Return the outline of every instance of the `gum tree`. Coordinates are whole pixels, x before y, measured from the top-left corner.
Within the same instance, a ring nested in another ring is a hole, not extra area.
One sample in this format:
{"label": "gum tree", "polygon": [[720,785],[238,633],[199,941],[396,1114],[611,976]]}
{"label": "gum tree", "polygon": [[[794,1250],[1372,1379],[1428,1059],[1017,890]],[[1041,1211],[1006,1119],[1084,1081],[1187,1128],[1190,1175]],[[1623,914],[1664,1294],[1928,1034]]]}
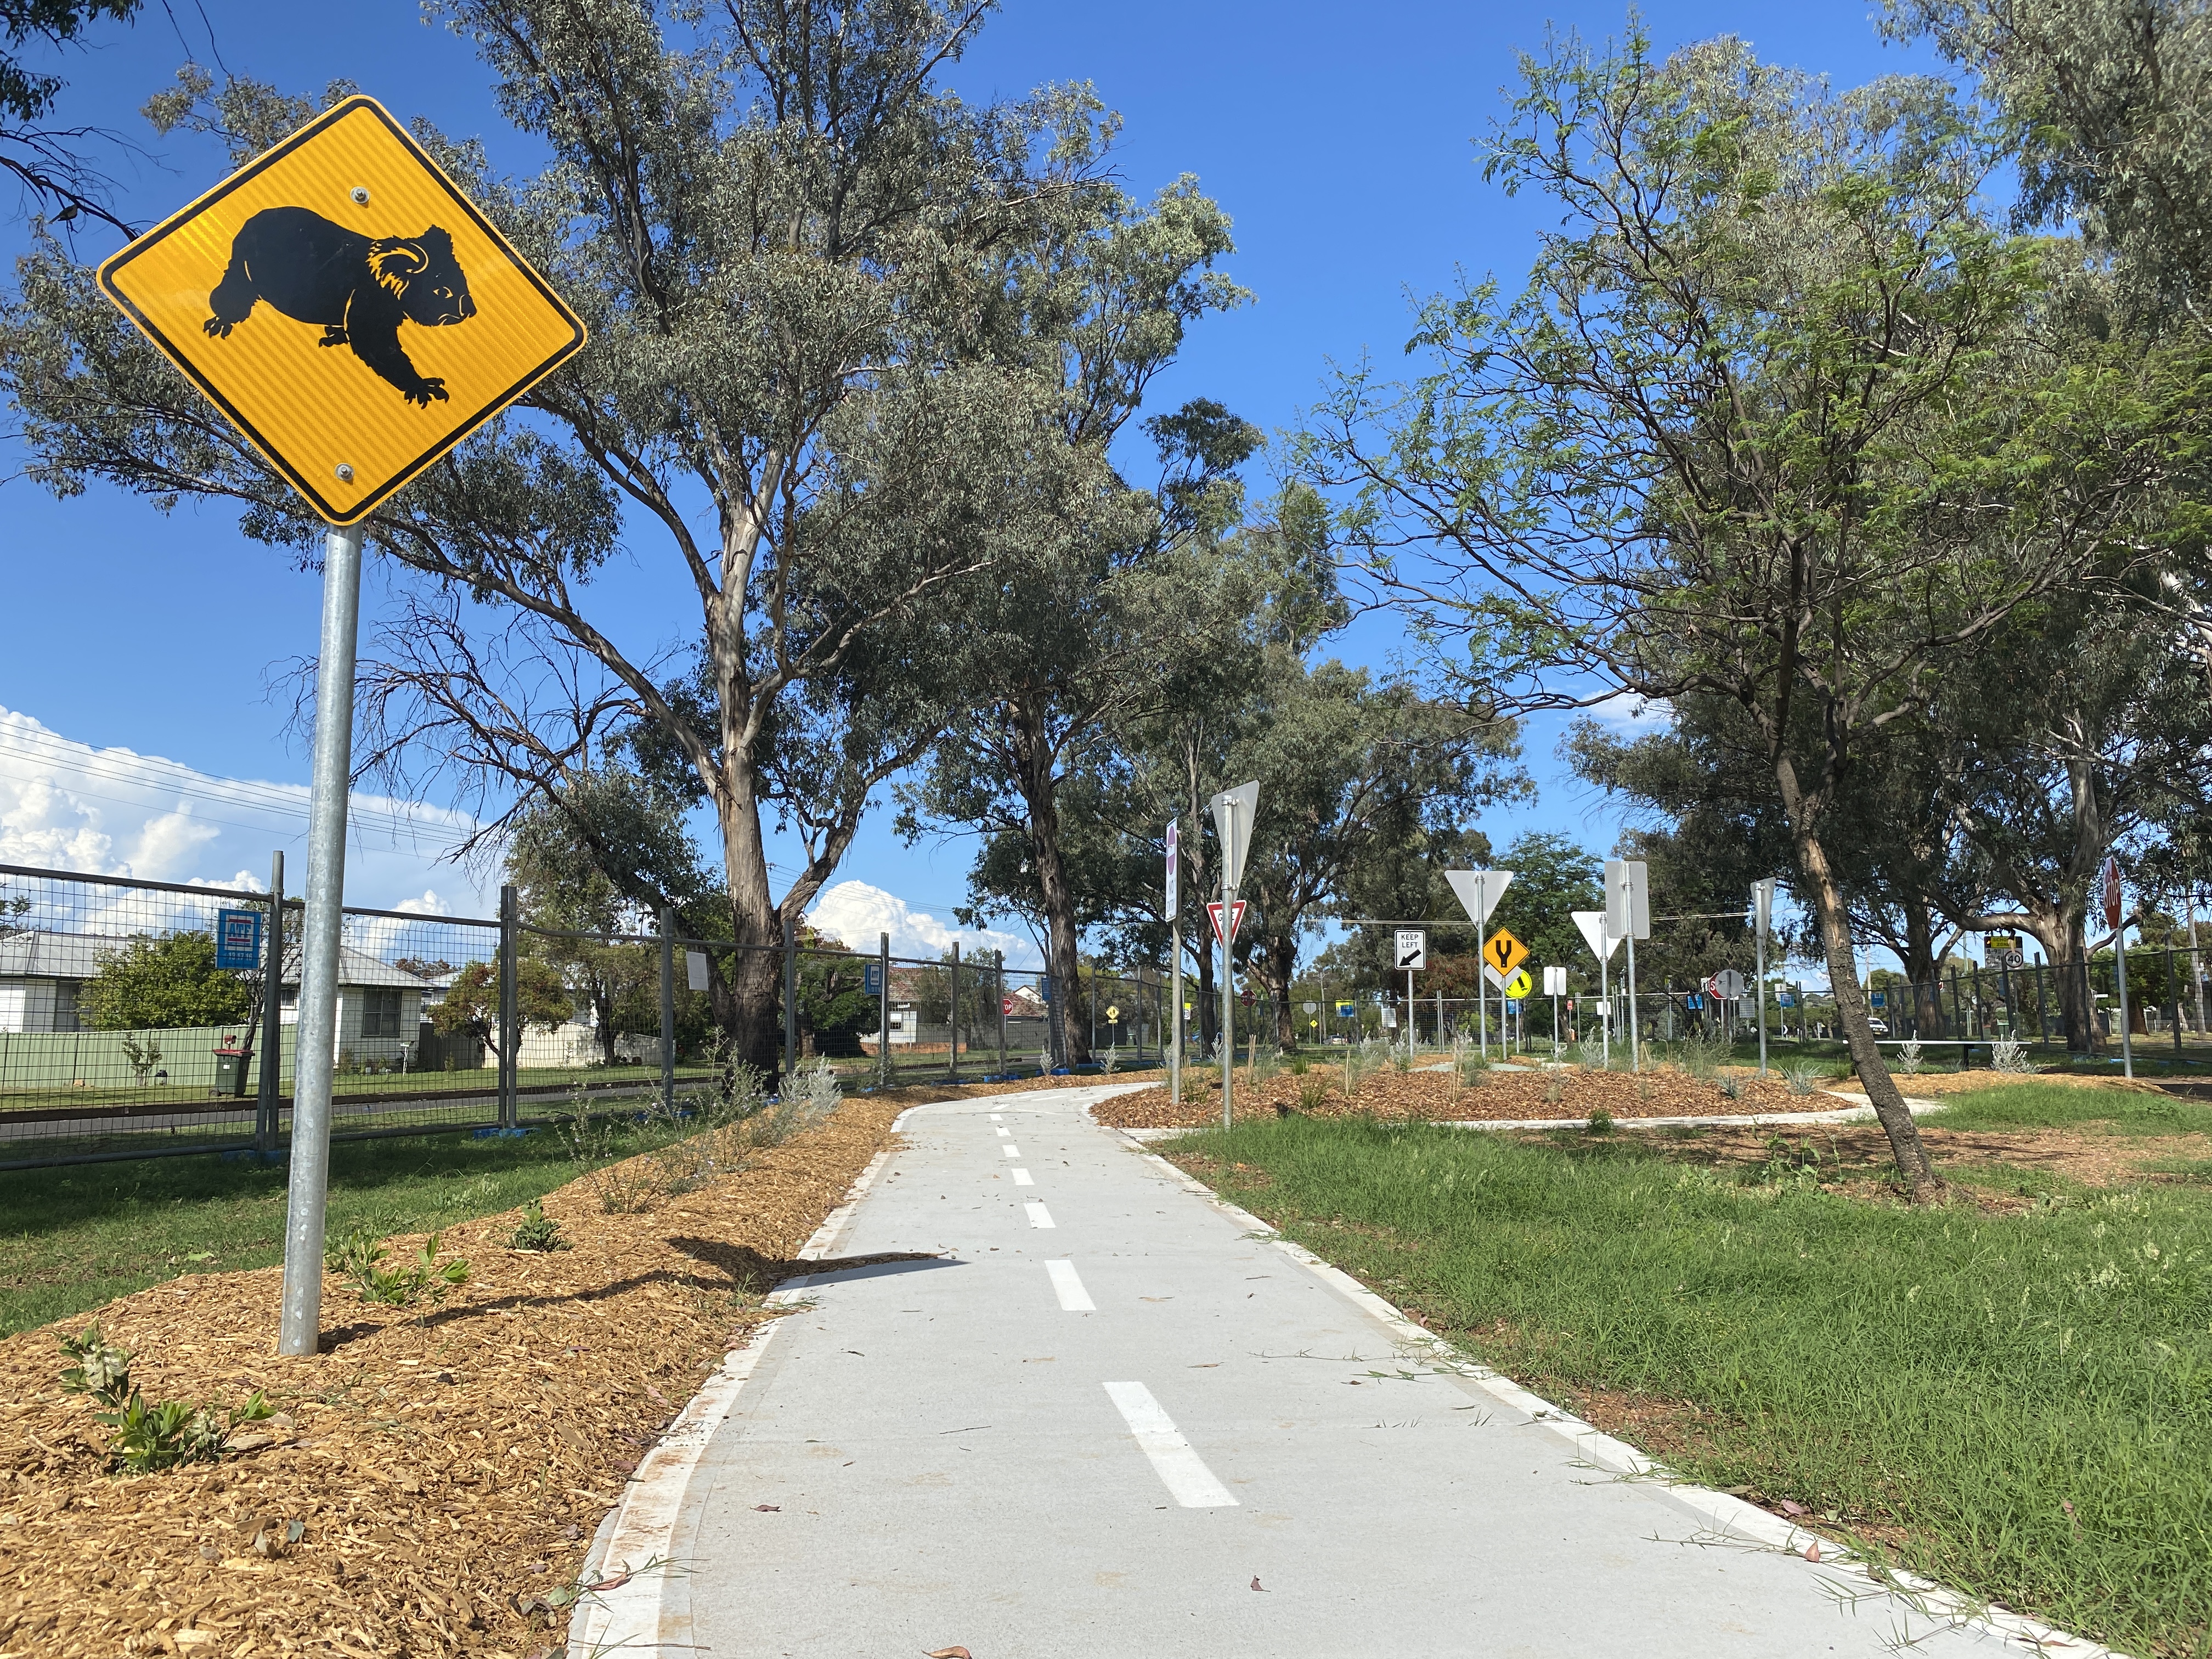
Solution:
{"label": "gum tree", "polygon": [[[744,947],[721,956],[714,999],[742,1060],[776,1065],[777,945],[839,864],[877,785],[925,752],[945,720],[964,599],[1034,522],[1089,517],[1099,479],[1050,439],[1062,416],[1061,381],[1034,371],[1018,272],[1048,244],[1070,255],[1131,217],[1103,166],[1112,124],[1085,89],[1049,90],[1020,104],[970,108],[937,83],[991,9],[979,0],[856,0],[847,5],[723,0],[695,9],[618,0],[459,0],[444,13],[496,73],[502,112],[553,157],[538,177],[502,183],[475,147],[440,143],[443,157],[588,321],[591,348],[373,516],[368,538],[406,577],[395,623],[371,653],[365,754],[422,787],[450,787],[498,832],[504,814],[539,803],[572,814],[629,902],[686,906],[687,925]],[[246,533],[310,554],[318,530],[259,461],[96,297],[87,272],[51,242],[33,252],[0,324],[0,379],[21,410],[33,476],[64,494],[104,481],[167,503],[190,497],[237,505]],[[621,830],[601,832],[578,787],[625,753],[702,807],[717,831],[705,880],[624,861]],[[215,98],[191,77],[154,112],[217,130],[248,155],[318,106],[234,84]],[[615,586],[632,568],[658,586],[672,631],[640,639]],[[799,865],[776,892],[768,849],[778,827],[799,842]]]}
{"label": "gum tree", "polygon": [[1430,303],[1415,340],[1433,371],[1409,386],[1349,373],[1316,416],[1306,454],[1316,482],[1338,492],[1372,579],[1436,638],[1465,647],[1455,672],[1513,708],[1581,708],[1624,694],[1650,702],[1711,695],[1742,708],[1788,828],[1798,891],[1814,915],[1851,1054],[1913,1197],[1929,1200],[1941,1187],[1875,1041],[1856,974],[1846,896],[1828,840],[1862,748],[1923,704],[1936,681],[2021,606],[2131,556],[2139,502],[2158,485],[2159,454],[2123,353],[2065,355],[2042,328],[2043,250],[2001,234],[1977,204],[1995,141],[1943,84],[1896,78],[1840,95],[1722,39],[1655,63],[1641,35],[1601,56],[1571,45],[1523,64],[1524,91],[1484,147],[1489,176],[1559,209],[1524,292],[1508,300],[1485,284]]}

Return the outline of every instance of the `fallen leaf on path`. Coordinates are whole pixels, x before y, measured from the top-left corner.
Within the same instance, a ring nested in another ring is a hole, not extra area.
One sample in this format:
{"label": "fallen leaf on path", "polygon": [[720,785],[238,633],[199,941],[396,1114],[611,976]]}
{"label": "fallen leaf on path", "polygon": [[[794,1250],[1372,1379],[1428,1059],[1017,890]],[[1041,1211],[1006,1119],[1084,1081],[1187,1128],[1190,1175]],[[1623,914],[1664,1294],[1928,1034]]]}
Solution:
{"label": "fallen leaf on path", "polygon": [[764,1512],[780,1512],[780,1505],[763,1504],[758,1504],[754,1506],[757,1511]]}
{"label": "fallen leaf on path", "polygon": [[1809,1512],[1806,1507],[1787,1498],[1779,1499],[1779,1506],[1785,1515],[1794,1517],[1802,1516]]}
{"label": "fallen leaf on path", "polygon": [[1254,1591],[1263,1591],[1264,1588],[1258,1577],[1255,1576],[1250,1582],[1250,1589]]}
{"label": "fallen leaf on path", "polygon": [[969,1650],[963,1646],[954,1646],[932,1651],[927,1656],[927,1659],[974,1659]]}
{"label": "fallen leaf on path", "polygon": [[1804,1552],[1804,1559],[1810,1562],[1816,1563],[1820,1561],[1821,1556],[1818,1542],[1816,1540],[1808,1544]]}

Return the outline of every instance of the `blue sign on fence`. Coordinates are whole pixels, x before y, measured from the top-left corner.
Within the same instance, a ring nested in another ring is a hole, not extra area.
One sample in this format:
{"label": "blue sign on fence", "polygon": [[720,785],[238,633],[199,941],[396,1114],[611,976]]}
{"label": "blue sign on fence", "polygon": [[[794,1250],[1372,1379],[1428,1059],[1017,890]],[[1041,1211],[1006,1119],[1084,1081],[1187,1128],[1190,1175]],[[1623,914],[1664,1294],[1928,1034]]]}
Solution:
{"label": "blue sign on fence", "polygon": [[1794,993],[1787,989],[1778,990],[1778,1006],[1784,1008],[1795,1006],[1796,1000]]}
{"label": "blue sign on fence", "polygon": [[1353,1017],[1356,1012],[1356,1006],[1353,1002],[1340,1000],[1336,1005],[1337,1018],[1348,1019]]}
{"label": "blue sign on fence", "polygon": [[1701,994],[1692,993],[1686,995],[1686,1008],[1690,1011],[1699,1011],[1704,1007],[1705,999]]}
{"label": "blue sign on fence", "polygon": [[216,966],[219,970],[251,971],[260,965],[263,915],[259,910],[222,909],[217,917]]}
{"label": "blue sign on fence", "polygon": [[1886,994],[1884,991],[1877,989],[1872,991],[1870,1000],[1872,1007],[1881,1008],[1886,1006]]}
{"label": "blue sign on fence", "polygon": [[867,963],[864,967],[864,994],[872,996],[879,996],[882,990],[882,975],[881,963]]}

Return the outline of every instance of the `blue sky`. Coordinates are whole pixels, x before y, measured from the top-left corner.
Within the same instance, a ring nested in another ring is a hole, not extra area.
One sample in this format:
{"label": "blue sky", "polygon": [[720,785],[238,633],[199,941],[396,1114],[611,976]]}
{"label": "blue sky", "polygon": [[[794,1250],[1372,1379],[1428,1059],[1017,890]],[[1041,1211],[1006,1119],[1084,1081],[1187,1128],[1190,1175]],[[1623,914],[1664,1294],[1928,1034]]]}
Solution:
{"label": "blue sky", "polygon": [[[1139,194],[1191,172],[1233,216],[1239,251],[1225,265],[1255,303],[1202,324],[1154,394],[1160,407],[1212,396],[1272,431],[1293,428],[1333,360],[1399,356],[1412,297],[1450,285],[1456,267],[1518,279],[1545,207],[1484,184],[1469,142],[1500,109],[1518,49],[1542,46],[1547,13],[1524,7],[1388,3],[1354,8],[1212,0],[1074,6],[1011,0],[951,77],[972,99],[1018,95],[1043,82],[1090,80],[1127,121],[1119,167]],[[301,857],[307,756],[276,681],[288,661],[313,649],[319,580],[240,535],[228,513],[184,507],[165,518],[149,503],[99,489],[65,502],[11,475],[0,486],[0,582],[9,620],[0,655],[0,860],[213,880],[266,869],[271,847]],[[489,74],[463,40],[423,22],[409,0],[361,0],[338,9],[207,0],[169,0],[56,64],[71,81],[61,119],[113,129],[137,149],[112,153],[125,217],[146,223],[220,179],[224,158],[208,141],[156,138],[136,111],[188,55],[230,70],[297,90],[348,77],[399,113],[486,140],[495,167],[527,172],[537,151],[498,119]],[[1883,45],[1864,5],[1657,4],[1643,15],[1662,48],[1730,31],[1747,35],[1764,56],[1851,82],[1930,65],[1923,54]],[[888,808],[870,821],[840,874],[858,884],[836,919],[856,934],[896,925],[915,946],[940,941],[968,862],[961,843],[906,848],[890,832]],[[475,911],[489,877],[435,861],[453,821],[434,809],[397,834],[394,803],[373,803],[349,873],[354,902]],[[1606,805],[1564,776],[1552,753],[1559,726],[1540,721],[1528,733],[1537,799],[1483,821],[1498,845],[1525,827],[1559,830],[1602,851],[1619,827]],[[644,555],[608,577],[609,602],[639,640],[676,637],[659,574]],[[1601,38],[1622,28],[1622,8],[1576,3],[1551,9],[1549,27]],[[1340,643],[1348,659],[1384,665],[1399,645],[1388,626],[1370,620]],[[223,792],[139,756],[261,786]],[[95,232],[80,239],[82,257],[104,258],[118,239]],[[20,222],[0,229],[10,259],[24,240]],[[0,437],[0,477],[23,459]],[[364,601],[373,609],[384,584],[373,568]]]}

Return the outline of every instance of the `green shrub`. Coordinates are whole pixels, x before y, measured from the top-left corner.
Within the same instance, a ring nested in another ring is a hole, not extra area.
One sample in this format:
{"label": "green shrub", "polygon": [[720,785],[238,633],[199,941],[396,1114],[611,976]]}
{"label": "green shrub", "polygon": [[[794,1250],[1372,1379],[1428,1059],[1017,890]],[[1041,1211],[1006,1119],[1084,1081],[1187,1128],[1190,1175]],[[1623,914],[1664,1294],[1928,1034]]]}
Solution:
{"label": "green shrub", "polygon": [[510,1248],[520,1250],[544,1251],[564,1250],[571,1248],[570,1242],[564,1237],[559,1222],[544,1215],[541,1200],[532,1198],[509,1240]]}
{"label": "green shrub", "polygon": [[184,1463],[216,1461],[226,1449],[230,1435],[242,1424],[265,1419],[274,1413],[262,1392],[256,1389],[244,1406],[217,1415],[207,1407],[180,1401],[148,1401],[129,1377],[133,1354],[106,1344],[96,1322],[75,1338],[64,1339],[60,1346],[74,1362],[60,1373],[64,1389],[85,1395],[108,1409],[94,1412],[94,1420],[115,1431],[107,1450],[111,1468],[133,1474],[159,1472]]}
{"label": "green shrub", "polygon": [[365,1301],[374,1304],[407,1308],[427,1297],[434,1304],[442,1302],[452,1289],[467,1282],[470,1264],[460,1257],[441,1263],[437,1261],[442,1235],[431,1233],[418,1250],[415,1261],[386,1267],[387,1248],[367,1227],[359,1227],[326,1252],[326,1264],[353,1284]]}

